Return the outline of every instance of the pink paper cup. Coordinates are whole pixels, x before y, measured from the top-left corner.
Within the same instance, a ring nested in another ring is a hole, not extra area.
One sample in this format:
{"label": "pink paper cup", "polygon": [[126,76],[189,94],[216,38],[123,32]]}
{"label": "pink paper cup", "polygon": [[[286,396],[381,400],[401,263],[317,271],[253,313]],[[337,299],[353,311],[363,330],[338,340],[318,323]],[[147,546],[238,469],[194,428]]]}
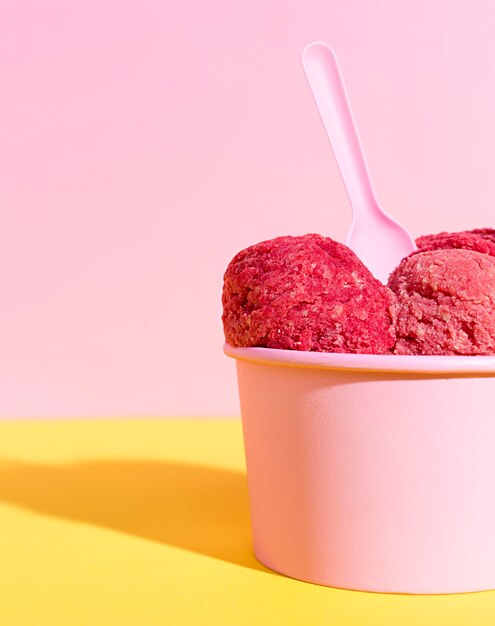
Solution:
{"label": "pink paper cup", "polygon": [[236,358],[247,468],[254,548],[257,559],[271,569],[291,577],[323,585],[365,591],[426,594],[468,592],[495,588],[495,357],[441,357],[312,353],[258,348],[234,348],[226,344],[224,353]]}

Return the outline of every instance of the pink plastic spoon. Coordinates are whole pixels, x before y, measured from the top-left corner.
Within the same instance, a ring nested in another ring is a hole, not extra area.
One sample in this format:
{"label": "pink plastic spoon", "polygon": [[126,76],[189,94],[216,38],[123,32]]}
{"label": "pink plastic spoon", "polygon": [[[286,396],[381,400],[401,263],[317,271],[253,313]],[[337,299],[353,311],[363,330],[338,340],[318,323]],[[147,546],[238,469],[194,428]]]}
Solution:
{"label": "pink plastic spoon", "polygon": [[302,58],[304,69],[335,156],[353,211],[353,218],[346,242],[377,278],[386,283],[390,273],[402,259],[416,249],[413,238],[403,226],[387,214],[379,205],[377,201],[351,109],[335,54],[328,45],[318,42],[313,42],[304,49]]}

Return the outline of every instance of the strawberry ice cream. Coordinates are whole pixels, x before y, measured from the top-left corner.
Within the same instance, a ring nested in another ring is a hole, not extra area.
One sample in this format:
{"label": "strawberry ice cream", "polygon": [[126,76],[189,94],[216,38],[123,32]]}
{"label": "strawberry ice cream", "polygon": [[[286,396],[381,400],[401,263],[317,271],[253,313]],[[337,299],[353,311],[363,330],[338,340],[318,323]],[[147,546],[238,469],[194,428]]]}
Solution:
{"label": "strawberry ice cream", "polygon": [[349,248],[329,238],[311,234],[297,237],[281,237],[254,245],[238,253],[230,263],[224,276],[223,303],[223,321],[226,340],[232,346],[256,346],[307,351],[369,353],[381,354],[389,352],[395,344],[394,316],[395,312],[395,295],[377,280]]}
{"label": "strawberry ice cream", "polygon": [[397,296],[398,310],[396,323],[397,339],[394,349],[395,354],[452,355],[486,355],[495,354],[495,258],[486,254],[466,249],[439,249],[416,253],[404,259],[391,275],[388,284]]}
{"label": "strawberry ice cream", "polygon": [[437,234],[421,236],[415,240],[419,251],[453,248],[467,249],[495,256],[495,230],[485,228],[483,229],[476,229],[471,231],[453,232],[455,233],[443,232]]}

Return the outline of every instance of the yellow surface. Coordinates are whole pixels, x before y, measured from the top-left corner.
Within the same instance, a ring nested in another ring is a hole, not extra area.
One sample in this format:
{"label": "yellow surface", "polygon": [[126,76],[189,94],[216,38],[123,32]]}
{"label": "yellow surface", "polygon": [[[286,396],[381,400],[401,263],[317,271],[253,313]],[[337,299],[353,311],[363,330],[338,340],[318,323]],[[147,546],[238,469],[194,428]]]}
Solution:
{"label": "yellow surface", "polygon": [[261,566],[252,556],[241,430],[238,421],[142,421],[9,422],[0,424],[0,626],[173,626],[187,624],[206,626],[312,625],[411,626],[495,625],[495,592],[445,596],[408,596],[362,593],[321,587],[283,577]]}

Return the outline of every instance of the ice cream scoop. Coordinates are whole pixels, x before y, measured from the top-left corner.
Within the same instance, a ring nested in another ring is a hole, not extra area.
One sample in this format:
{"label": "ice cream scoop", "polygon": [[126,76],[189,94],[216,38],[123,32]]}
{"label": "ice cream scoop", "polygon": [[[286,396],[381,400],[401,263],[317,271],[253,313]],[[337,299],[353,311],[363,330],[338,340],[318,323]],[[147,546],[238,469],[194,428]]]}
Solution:
{"label": "ice cream scoop", "polygon": [[313,42],[304,49],[302,58],[304,69],[331,145],[353,209],[353,219],[346,242],[349,246],[380,281],[386,282],[389,275],[401,260],[416,249],[414,240],[405,228],[383,210],[377,202],[363,151],[335,54],[328,45],[318,42]]}
{"label": "ice cream scoop", "polygon": [[397,341],[394,348],[395,355],[495,355],[495,257],[488,254],[466,249],[447,248],[419,252],[403,260],[390,277],[389,286],[397,296],[398,304],[396,323]]}
{"label": "ice cream scoop", "polygon": [[492,229],[476,229],[476,230],[456,232],[452,233],[446,232],[442,232],[437,234],[425,235],[417,238],[416,243],[419,251],[424,251],[442,249],[467,249],[495,256],[495,239]]}
{"label": "ice cream scoop", "polygon": [[285,236],[258,243],[238,253],[230,263],[224,277],[223,300],[223,321],[226,341],[232,346],[250,347],[255,346],[303,351],[340,352],[368,354],[387,354],[393,347],[396,339],[394,326],[395,296],[387,287],[379,282],[348,247],[331,239],[315,234],[295,237]]}

